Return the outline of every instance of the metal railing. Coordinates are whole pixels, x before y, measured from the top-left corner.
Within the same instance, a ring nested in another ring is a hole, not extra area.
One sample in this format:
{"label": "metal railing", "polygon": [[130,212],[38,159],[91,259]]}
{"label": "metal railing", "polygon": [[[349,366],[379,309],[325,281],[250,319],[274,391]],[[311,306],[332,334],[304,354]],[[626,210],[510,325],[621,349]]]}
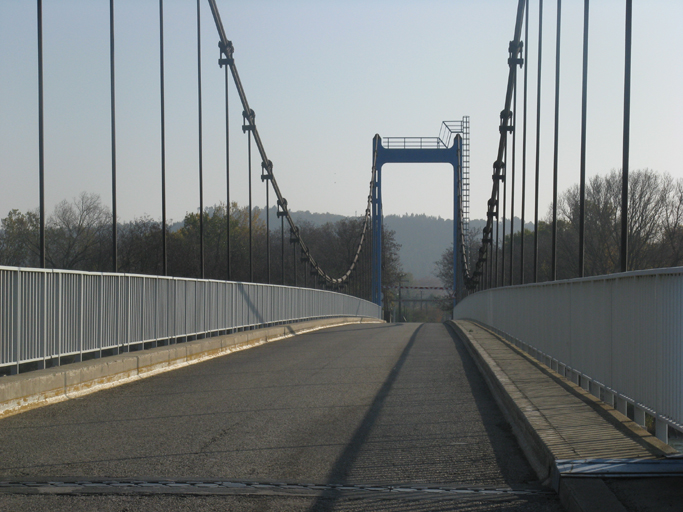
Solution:
{"label": "metal railing", "polygon": [[325,317],[350,316],[381,318],[380,306],[358,298],[328,291],[272,285],[124,274],[80,272],[9,267],[0,267],[0,373],[15,373],[22,370],[21,365],[32,362],[31,369],[60,364],[63,358],[74,361],[101,356],[103,352],[116,353],[246,329]]}
{"label": "metal railing", "polygon": [[668,442],[668,425],[679,431],[683,430],[683,268],[668,268],[494,289],[478,292],[461,301],[454,310],[454,319],[472,319],[492,327],[545,364],[624,413],[633,406],[633,419],[641,425],[646,425],[646,414],[654,418],[657,437]]}
{"label": "metal railing", "polygon": [[448,147],[440,138],[436,137],[385,137],[381,139],[383,147],[387,149],[447,149]]}

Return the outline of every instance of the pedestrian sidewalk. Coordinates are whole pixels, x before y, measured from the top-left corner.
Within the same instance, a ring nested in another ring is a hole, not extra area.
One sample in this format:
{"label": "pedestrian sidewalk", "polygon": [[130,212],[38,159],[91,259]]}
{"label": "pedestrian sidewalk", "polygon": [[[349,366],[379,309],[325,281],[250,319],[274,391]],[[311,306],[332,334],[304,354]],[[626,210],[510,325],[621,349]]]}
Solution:
{"label": "pedestrian sidewalk", "polygon": [[[674,458],[677,452],[635,423],[581,388],[476,322],[458,320],[449,324],[466,344],[501,408],[507,417],[522,448],[539,478],[550,484],[559,492],[564,506],[569,510],[594,510],[602,512],[629,510],[615,495],[607,484],[617,475],[623,483],[625,472],[632,478],[642,478],[644,473],[656,474],[655,479],[661,479],[663,475],[683,475],[683,461]],[[683,507],[683,492],[674,506]]]}

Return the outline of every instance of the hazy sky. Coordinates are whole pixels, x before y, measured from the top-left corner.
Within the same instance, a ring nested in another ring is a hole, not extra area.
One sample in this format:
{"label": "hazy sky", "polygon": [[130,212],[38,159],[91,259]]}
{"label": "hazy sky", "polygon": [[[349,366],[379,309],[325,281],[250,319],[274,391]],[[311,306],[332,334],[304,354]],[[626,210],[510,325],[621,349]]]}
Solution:
{"label": "hazy sky", "polygon": [[[514,28],[515,1],[415,0],[237,1],[217,0],[227,34],[234,44],[236,63],[276,177],[291,209],[352,215],[364,211],[370,177],[373,136],[438,136],[441,121],[471,116],[472,218],[484,217],[498,138],[499,113],[503,107],[507,72],[507,50]],[[105,0],[44,0],[45,160],[47,209],[83,191],[99,193],[107,205],[111,203],[109,88],[109,3]],[[116,103],[119,218],[126,220],[143,215],[161,217],[158,1],[150,0],[116,0]],[[675,53],[683,20],[683,2],[677,0],[634,1],[631,169],[647,167],[683,178],[683,165],[679,150],[683,136],[683,67]],[[0,215],[4,217],[11,208],[28,209],[38,206],[38,151],[36,1],[0,0]],[[196,5],[193,0],[165,0],[165,17],[168,216],[176,220],[198,207],[198,186]],[[591,2],[587,165],[590,176],[621,167],[623,89],[624,1],[603,0]],[[218,67],[217,35],[207,2],[201,2],[205,206],[225,200],[224,72]],[[563,4],[559,164],[560,190],[578,182],[583,1],[574,0]],[[384,170],[384,214],[422,213],[452,218],[452,172],[449,166],[385,166]],[[541,160],[541,211],[544,215],[551,197],[556,2],[546,0],[544,7]],[[244,205],[247,200],[247,138],[241,131],[241,107],[231,84],[231,198]],[[538,0],[531,0],[529,89],[536,90]],[[534,169],[535,99],[529,105],[528,175]],[[254,158],[254,203],[266,203],[258,159]],[[521,141],[521,72],[518,127]],[[528,200],[527,219],[532,218],[534,206]],[[521,169],[521,148],[516,159]]]}

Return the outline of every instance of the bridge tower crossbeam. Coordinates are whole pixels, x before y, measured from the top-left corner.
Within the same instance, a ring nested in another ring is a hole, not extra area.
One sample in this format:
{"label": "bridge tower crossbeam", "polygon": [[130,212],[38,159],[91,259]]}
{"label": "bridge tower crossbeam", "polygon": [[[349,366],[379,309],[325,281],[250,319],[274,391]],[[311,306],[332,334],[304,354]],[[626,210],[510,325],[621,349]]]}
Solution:
{"label": "bridge tower crossbeam", "polygon": [[460,267],[461,253],[459,233],[463,233],[463,206],[469,205],[469,188],[463,189],[465,179],[469,185],[469,164],[467,168],[467,177],[463,173],[463,149],[467,148],[467,163],[469,163],[469,117],[465,116],[461,121],[443,121],[439,137],[393,137],[381,138],[377,133],[373,140],[373,160],[374,186],[372,192],[372,289],[371,300],[378,305],[383,306],[382,285],[382,234],[383,220],[381,184],[382,184],[382,165],[389,163],[449,163],[453,166],[454,176],[454,235],[453,239],[454,245],[453,283],[454,297],[457,297],[458,274]]}

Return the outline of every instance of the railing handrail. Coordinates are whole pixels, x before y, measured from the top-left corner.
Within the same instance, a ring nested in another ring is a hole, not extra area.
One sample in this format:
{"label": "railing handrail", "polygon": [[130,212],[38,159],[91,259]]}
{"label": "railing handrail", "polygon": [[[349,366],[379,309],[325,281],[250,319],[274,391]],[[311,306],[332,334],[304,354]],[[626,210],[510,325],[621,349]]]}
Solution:
{"label": "railing handrail", "polygon": [[[17,267],[0,265],[0,271],[14,271],[44,273],[54,273],[101,276],[112,276],[119,277],[124,276],[128,277],[145,278],[174,281],[186,281],[201,282],[224,283],[250,285],[267,287],[272,288],[298,289],[305,290],[314,290],[320,293],[325,293],[338,294],[340,293],[332,290],[328,290],[279,284],[275,284],[257,283],[245,281],[234,281],[211,279],[204,279],[178,276],[166,276],[150,274],[143,274],[120,272],[111,272],[85,271],[65,269],[54,269],[48,268],[44,269],[33,267]],[[375,304],[370,301],[360,298],[344,294],[340,294],[341,295],[352,297],[369,304]]]}
{"label": "railing handrail", "polygon": [[[665,275],[683,275],[683,266],[681,267],[670,267],[642,270],[638,270],[578,278],[561,279],[536,283],[530,283],[507,286],[501,286],[484,290],[486,292],[491,292],[502,291],[508,289],[515,289],[526,288],[559,286],[569,284],[574,284],[580,282],[603,281],[626,279],[636,277],[641,277]],[[483,292],[479,291],[469,295],[459,302],[462,302],[471,296],[475,296]]]}
{"label": "railing handrail", "polygon": [[381,308],[370,301],[332,291],[279,285],[149,275],[0,266],[0,373],[25,371],[21,364],[30,363],[38,368],[61,364],[64,356],[78,361],[85,357],[101,357],[103,352],[117,353],[187,340],[193,337],[207,337],[243,329],[250,329],[325,317],[346,316],[381,318]]}

